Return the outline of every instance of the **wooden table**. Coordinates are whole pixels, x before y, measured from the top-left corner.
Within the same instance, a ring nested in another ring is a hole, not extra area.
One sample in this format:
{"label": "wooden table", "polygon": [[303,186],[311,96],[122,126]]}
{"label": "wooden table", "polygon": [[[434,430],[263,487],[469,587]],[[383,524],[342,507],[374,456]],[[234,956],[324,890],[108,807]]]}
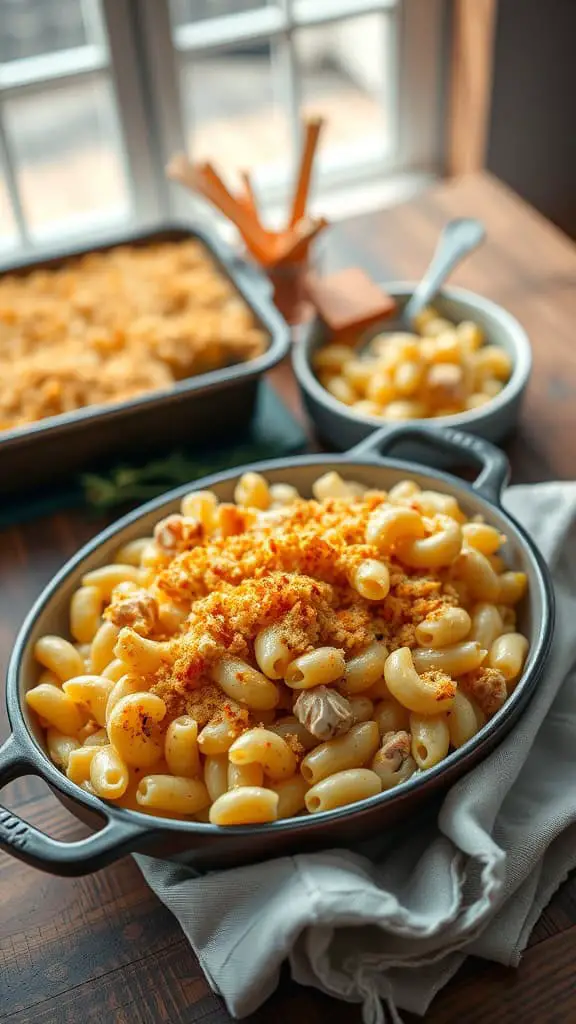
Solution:
{"label": "wooden table", "polygon": [[[224,1024],[231,1019],[221,1001],[213,995],[175,921],[145,886],[131,857],[89,877],[67,880],[43,875],[0,853],[0,1020],[16,1024],[74,1024],[78,1021],[114,1024],[185,1024],[202,1020],[209,1024]],[[508,308],[525,324],[534,345],[534,371],[518,434],[508,447],[516,482],[576,477],[576,246],[500,184],[483,175],[438,187],[403,206],[347,221],[331,232],[328,266],[362,265],[379,280],[411,278],[423,271],[442,223],[451,216],[472,214],[486,221],[489,241],[454,277],[455,282],[484,293]],[[519,971],[470,960],[437,999],[426,1018],[431,1024],[505,1024],[516,1019],[528,1024],[576,1021],[576,991],[571,978],[576,951],[576,877],[564,883],[539,921]],[[14,636],[34,598],[60,565],[105,523],[74,510],[0,533],[0,659],[6,664]],[[360,1021],[360,1008],[334,1001],[311,990],[299,988],[285,975],[276,994],[251,1020],[255,1024],[301,1020],[314,1024],[328,1016],[337,1024]],[[86,833],[39,780],[26,778],[8,786],[2,800],[30,821],[59,838],[77,838]],[[289,367],[283,366],[271,378],[291,406],[301,415]],[[1,708],[0,740],[9,730]]]}

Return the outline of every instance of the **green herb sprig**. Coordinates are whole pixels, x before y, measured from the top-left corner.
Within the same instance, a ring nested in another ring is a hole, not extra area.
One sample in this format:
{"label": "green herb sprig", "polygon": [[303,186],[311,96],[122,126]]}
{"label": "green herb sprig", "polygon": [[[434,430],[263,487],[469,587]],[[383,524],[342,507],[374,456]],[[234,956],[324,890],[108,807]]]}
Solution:
{"label": "green herb sprig", "polygon": [[80,478],[85,502],[94,509],[102,511],[124,504],[147,501],[173,487],[195,481],[203,476],[273,457],[278,452],[276,447],[263,442],[257,445],[246,444],[227,451],[215,452],[202,458],[190,456],[179,450],[164,458],[157,459],[139,467],[123,465],[118,466],[106,474],[87,473]]}

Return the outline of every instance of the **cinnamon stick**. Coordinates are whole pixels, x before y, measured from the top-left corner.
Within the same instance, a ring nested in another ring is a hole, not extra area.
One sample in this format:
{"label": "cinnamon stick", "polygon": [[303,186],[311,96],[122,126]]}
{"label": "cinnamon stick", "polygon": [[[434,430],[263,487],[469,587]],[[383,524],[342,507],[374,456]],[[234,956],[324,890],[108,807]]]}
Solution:
{"label": "cinnamon stick", "polygon": [[314,159],[319,137],[323,124],[323,118],[310,118],[305,125],[305,140],[300,162],[299,172],[297,178],[291,210],[289,227],[293,228],[304,216],[308,200]]}
{"label": "cinnamon stick", "polygon": [[243,189],[241,197],[241,202],[249,213],[258,221],[258,205],[251,177],[248,171],[241,171],[240,174],[242,181]]}
{"label": "cinnamon stick", "polygon": [[273,245],[274,240],[231,194],[214,170],[209,164],[199,165],[192,165],[185,156],[180,155],[171,161],[167,168],[168,176],[188,188],[201,194],[220,210],[237,227],[248,247],[257,260],[265,265],[274,260]]}

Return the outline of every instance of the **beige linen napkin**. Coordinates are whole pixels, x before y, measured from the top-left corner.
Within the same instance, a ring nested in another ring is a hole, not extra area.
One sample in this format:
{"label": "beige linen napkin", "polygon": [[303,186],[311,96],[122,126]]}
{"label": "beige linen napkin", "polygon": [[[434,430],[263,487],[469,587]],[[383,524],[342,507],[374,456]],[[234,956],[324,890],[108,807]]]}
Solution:
{"label": "beige linen napkin", "polygon": [[294,979],[350,1002],[362,1002],[365,1024],[400,1023],[399,1008],[423,1014],[437,991],[450,979],[468,953],[515,966],[540,913],[576,861],[576,517],[576,483],[553,483],[509,489],[504,505],[525,526],[539,546],[553,574],[557,600],[557,629],[551,657],[535,696],[519,723],[496,751],[450,790],[438,811],[432,808],[383,837],[350,851],[336,850],[282,858],[258,865],[198,876],[185,867],[140,856],[136,858],[149,885],[178,918],[214,990],[223,997],[231,1014],[240,1018],[254,1011],[275,990],[282,962],[288,957]]}

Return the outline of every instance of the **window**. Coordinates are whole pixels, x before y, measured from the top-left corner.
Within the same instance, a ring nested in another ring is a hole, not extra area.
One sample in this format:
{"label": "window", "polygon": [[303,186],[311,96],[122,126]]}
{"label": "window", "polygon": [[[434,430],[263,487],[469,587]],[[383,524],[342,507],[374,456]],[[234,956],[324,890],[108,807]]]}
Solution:
{"label": "window", "polygon": [[26,249],[67,236],[86,236],[113,229],[154,212],[153,168],[146,140],[146,118],[140,95],[126,5],[120,0],[0,0],[0,250]]}
{"label": "window", "polygon": [[197,209],[188,197],[165,181],[163,166],[173,151],[186,149],[193,159],[212,159],[231,179],[241,169],[251,169],[261,201],[271,207],[284,201],[297,153],[301,114],[319,114],[327,118],[319,162],[318,187],[322,194],[367,182],[381,181],[395,172],[436,170],[440,161],[440,79],[443,0],[0,0],[0,250],[13,255],[15,249],[51,244],[65,236],[88,236]]}

